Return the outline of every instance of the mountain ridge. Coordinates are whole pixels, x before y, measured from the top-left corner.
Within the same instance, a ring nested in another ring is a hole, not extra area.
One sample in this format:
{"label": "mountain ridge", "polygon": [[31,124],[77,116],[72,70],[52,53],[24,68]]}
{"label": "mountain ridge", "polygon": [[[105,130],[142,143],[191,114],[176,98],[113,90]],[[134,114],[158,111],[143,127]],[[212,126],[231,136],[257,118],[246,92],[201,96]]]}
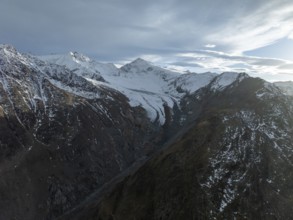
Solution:
{"label": "mountain ridge", "polygon": [[[77,53],[69,53],[65,55],[52,55],[39,57],[20,53],[10,45],[0,45],[0,132],[0,171],[2,178],[0,185],[0,218],[5,219],[13,218],[30,219],[56,219],[80,204],[94,192],[104,186],[116,177],[122,175],[122,183],[132,178],[122,173],[134,165],[139,170],[171,149],[175,149],[175,153],[170,154],[171,158],[175,156],[182,145],[181,141],[186,138],[187,142],[198,135],[190,131],[203,127],[209,136],[200,132],[197,141],[202,137],[208,137],[214,145],[210,147],[219,152],[225,163],[205,163],[210,175],[224,169],[228,170],[235,165],[233,161],[225,160],[225,155],[234,154],[238,157],[243,157],[242,153],[237,154],[237,145],[250,143],[258,149],[260,140],[272,150],[275,154],[268,154],[268,163],[262,156],[260,162],[265,166],[274,167],[283,164],[290,168],[291,158],[291,138],[292,97],[285,90],[258,78],[253,78],[244,73],[225,72],[221,74],[207,73],[202,74],[190,73],[182,74],[160,68],[146,61],[138,59],[119,68],[109,64],[103,64]],[[220,200],[225,194],[221,191],[215,201],[218,211],[222,200],[229,206],[228,199]],[[201,153],[208,156],[210,160],[217,159],[217,154],[208,154],[204,149]],[[234,144],[233,151],[223,150],[229,141]],[[197,152],[197,144],[190,149],[184,144],[185,151]],[[208,187],[220,179],[216,179],[210,182],[200,182]],[[282,188],[290,191],[289,183],[285,180]],[[261,137],[256,143],[250,140],[252,136]],[[242,131],[240,138],[234,138],[236,131]],[[271,155],[281,156],[285,162],[275,159]],[[107,202],[107,196],[102,193],[102,203]],[[212,196],[207,189],[202,189],[206,196]],[[248,151],[255,152],[255,148],[247,146]],[[141,173],[143,179],[153,175],[146,172],[145,177]],[[221,181],[226,184],[228,180],[221,176]],[[257,159],[258,154],[252,154],[251,159]],[[218,129],[219,135],[209,130]],[[278,170],[282,178],[286,174]],[[117,192],[114,184],[112,193]],[[99,205],[93,209],[102,210]],[[186,152],[180,152],[185,158]],[[171,162],[170,170],[174,169]],[[214,125],[208,127],[206,123]]]}
{"label": "mountain ridge", "polygon": [[[292,98],[284,96],[280,90],[266,86],[264,81],[248,78],[240,82],[239,86],[219,93],[207,95],[210,100],[193,126],[167,148],[150,159],[133,174],[127,176],[119,182],[109,191],[105,191],[102,197],[90,200],[84,205],[60,218],[64,220],[69,219],[106,219],[110,218],[121,219],[233,219],[290,219],[293,214],[291,208],[292,191],[291,176],[293,150],[291,145],[293,117],[291,103],[289,112],[285,103],[291,102]],[[265,97],[255,95],[264,89],[269,94]],[[231,92],[238,98],[232,97]],[[259,109],[253,106],[258,105]],[[276,105],[273,109],[271,105]]]}

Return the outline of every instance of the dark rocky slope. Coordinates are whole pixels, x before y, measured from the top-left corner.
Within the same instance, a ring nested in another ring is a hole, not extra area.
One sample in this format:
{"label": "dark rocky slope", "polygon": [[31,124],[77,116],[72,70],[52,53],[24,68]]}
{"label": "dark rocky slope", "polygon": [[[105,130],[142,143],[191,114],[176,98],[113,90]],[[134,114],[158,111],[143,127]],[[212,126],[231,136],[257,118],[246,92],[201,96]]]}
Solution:
{"label": "dark rocky slope", "polygon": [[151,159],[137,171],[118,183],[101,198],[92,199],[78,209],[59,219],[117,219],[258,219],[293,219],[292,207],[293,203],[293,174],[292,170],[293,162],[293,110],[292,99],[283,95],[277,88],[259,79],[248,78],[227,88],[221,92],[214,93],[208,86],[195,94],[205,100],[202,110],[190,129],[166,149]]}
{"label": "dark rocky slope", "polygon": [[287,219],[291,218],[292,162],[292,98],[285,95],[276,87],[259,79],[254,79],[245,74],[232,73],[214,74],[180,74],[157,67],[141,59],[136,60],[119,69],[110,64],[101,64],[77,53],[40,58],[20,53],[10,46],[0,44],[0,219],[40,220],[63,219],[191,219],[234,218]]}
{"label": "dark rocky slope", "polygon": [[[6,46],[0,49],[0,169],[1,178],[0,185],[0,219],[53,219],[78,204],[95,190],[114,177],[137,160],[151,154],[166,139],[165,135],[169,126],[173,122],[167,119],[164,127],[160,126],[155,122],[151,122],[143,108],[130,106],[126,97],[118,91],[101,86],[97,87],[62,66],[47,64],[33,57],[21,55],[12,47]],[[166,114],[173,110],[165,107]]]}

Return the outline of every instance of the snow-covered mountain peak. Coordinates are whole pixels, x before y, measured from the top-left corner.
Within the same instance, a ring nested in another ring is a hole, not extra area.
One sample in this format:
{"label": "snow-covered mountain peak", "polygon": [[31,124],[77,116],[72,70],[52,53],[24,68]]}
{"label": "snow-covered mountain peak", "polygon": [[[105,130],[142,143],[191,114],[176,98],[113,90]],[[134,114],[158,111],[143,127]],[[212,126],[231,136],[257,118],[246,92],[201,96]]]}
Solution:
{"label": "snow-covered mountain peak", "polygon": [[125,72],[145,72],[151,70],[152,70],[153,65],[147,61],[144,60],[140,58],[138,58],[133,61],[124,65],[120,69]]}
{"label": "snow-covered mountain peak", "polygon": [[148,66],[153,65],[151,63],[141,58],[138,58],[131,62],[132,65],[143,66]]}
{"label": "snow-covered mountain peak", "polygon": [[142,77],[142,75],[147,75],[144,77],[156,78],[159,80],[168,81],[175,78],[180,76],[181,74],[182,73],[172,71],[164,68],[162,68],[140,58],[137,58],[137,59],[133,61],[130,63],[126,64],[120,68],[120,74],[121,76],[132,77],[135,75],[140,75],[137,77]]}
{"label": "snow-covered mountain peak", "polygon": [[249,77],[249,75],[245,73],[229,72],[223,72],[223,73],[219,75],[214,79],[213,84],[211,88],[214,90],[221,90],[225,88],[230,85],[236,81],[240,81],[239,82],[248,77]]}
{"label": "snow-covered mountain peak", "polygon": [[84,55],[77,52],[71,52],[69,53],[73,60],[74,61],[77,63],[82,63],[80,62],[87,63],[91,62],[91,59],[88,57]]}
{"label": "snow-covered mountain peak", "polygon": [[0,51],[8,52],[8,51],[13,53],[17,53],[17,51],[12,45],[6,44],[0,44]]}
{"label": "snow-covered mountain peak", "polygon": [[[8,45],[0,45],[0,154],[1,192],[0,219],[60,219],[75,219],[62,214],[72,212],[83,219],[96,218],[82,213],[77,215],[75,211],[91,209],[90,213],[114,213],[119,218],[119,210],[123,210],[121,219],[144,216],[149,217],[181,219],[200,218],[207,212],[206,219],[250,219],[255,216],[260,219],[292,219],[292,198],[285,197],[292,194],[293,138],[293,106],[292,97],[285,96],[275,85],[259,79],[254,79],[243,73],[226,72],[222,74],[210,73],[176,73],[157,66],[141,59],[137,59],[128,65],[130,73],[117,68],[112,64],[103,64],[76,52],[39,58],[35,56],[20,53]],[[125,216],[135,207],[142,207],[149,202],[150,206],[139,210],[137,216]],[[284,84],[285,88],[292,89],[293,85],[289,82]],[[147,193],[134,194],[143,187]],[[154,202],[159,205],[158,210],[151,207]],[[129,203],[129,195],[133,195],[133,203]],[[185,207],[183,214],[176,211]],[[276,212],[272,214],[271,207],[275,207]],[[175,196],[170,196],[170,192],[177,192]],[[32,207],[36,204],[41,204],[36,209]],[[101,209],[94,204],[102,204]],[[130,204],[129,209],[122,204]],[[108,204],[105,210],[103,204]],[[93,189],[97,190],[91,195]]]}
{"label": "snow-covered mountain peak", "polygon": [[0,64],[3,66],[0,66],[0,69],[12,69],[13,66],[22,66],[20,65],[32,66],[34,61],[32,57],[29,55],[22,54],[17,51],[13,46],[7,44],[4,44],[0,45]]}
{"label": "snow-covered mountain peak", "polygon": [[60,55],[52,55],[40,56],[39,58],[49,63],[52,63],[60,65],[64,65],[70,69],[73,68],[77,68],[81,66],[83,66],[89,62],[86,60],[85,56],[81,55],[76,52],[69,52],[68,54]]}
{"label": "snow-covered mountain peak", "polygon": [[101,74],[104,75],[118,75],[118,69],[114,64],[108,63],[101,63],[94,60],[84,55],[77,52],[69,52],[68,54],[62,55],[54,55],[40,56],[39,58],[44,61],[48,63],[56,64],[60,65],[65,66],[70,70],[75,72],[88,78],[101,78]]}
{"label": "snow-covered mountain peak", "polygon": [[283,82],[276,82],[274,83],[277,87],[281,89],[284,94],[288,95],[293,96],[293,82],[291,81],[287,81]]}
{"label": "snow-covered mountain peak", "polygon": [[1,44],[0,47],[0,54],[2,57],[13,58],[13,57],[18,58],[22,56],[13,46],[6,44]]}
{"label": "snow-covered mountain peak", "polygon": [[207,86],[214,78],[218,76],[218,74],[209,72],[205,73],[200,73],[202,74],[193,73],[189,73],[183,74],[178,77],[177,77],[169,83],[169,90],[173,92],[170,93],[173,94],[178,97],[179,96],[180,97],[185,94],[191,94],[195,92],[201,88]]}
{"label": "snow-covered mountain peak", "polygon": [[230,79],[235,79],[239,77],[244,78],[248,77],[249,76],[245,73],[233,72],[224,72],[222,73],[218,76],[222,79],[227,79],[225,80]]}
{"label": "snow-covered mountain peak", "polygon": [[[135,107],[140,106],[145,109],[149,117],[153,121],[157,121],[163,125],[165,121],[165,107],[168,106],[171,110],[175,105],[179,106],[183,97],[189,94],[193,94],[200,89],[207,86],[213,90],[222,90],[236,81],[238,82],[249,76],[242,73],[226,72],[219,75],[215,73],[205,73],[201,74],[191,73],[183,74],[159,67],[145,60],[139,58],[125,65],[119,69],[113,64],[101,63],[84,55],[77,52],[71,52],[61,55],[52,55],[36,57],[19,53],[12,47],[8,45],[0,45],[0,52],[0,69],[4,70],[8,73],[13,73],[13,75],[24,72],[27,66],[31,71],[25,71],[29,77],[34,72],[36,78],[43,77],[47,78],[54,86],[82,97],[91,98],[99,97],[99,91],[110,90],[115,90],[127,97],[131,106]],[[13,69],[9,70],[5,66],[13,66]],[[5,65],[6,63],[13,65]]]}

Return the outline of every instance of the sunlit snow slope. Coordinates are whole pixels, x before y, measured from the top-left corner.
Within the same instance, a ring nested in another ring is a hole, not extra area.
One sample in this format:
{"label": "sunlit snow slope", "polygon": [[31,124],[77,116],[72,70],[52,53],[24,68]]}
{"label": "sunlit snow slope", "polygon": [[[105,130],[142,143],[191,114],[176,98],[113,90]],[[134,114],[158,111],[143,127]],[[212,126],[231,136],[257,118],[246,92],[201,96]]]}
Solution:
{"label": "sunlit snow slope", "polygon": [[119,91],[128,97],[131,106],[141,106],[146,110],[149,117],[152,121],[157,121],[161,124],[164,124],[165,118],[164,106],[168,106],[172,109],[174,106],[179,104],[180,100],[184,95],[193,93],[213,82],[213,90],[223,89],[233,83],[238,77],[239,73],[224,73],[220,76],[214,73],[202,73],[204,74],[189,73],[183,74],[158,67],[140,58],[137,59],[130,63],[125,65],[120,68],[116,68],[113,64],[106,64],[98,62],[76,52],[70,52],[69,54],[63,55],[53,55],[38,57],[43,61],[64,66],[73,72],[87,80],[97,87],[107,87]]}

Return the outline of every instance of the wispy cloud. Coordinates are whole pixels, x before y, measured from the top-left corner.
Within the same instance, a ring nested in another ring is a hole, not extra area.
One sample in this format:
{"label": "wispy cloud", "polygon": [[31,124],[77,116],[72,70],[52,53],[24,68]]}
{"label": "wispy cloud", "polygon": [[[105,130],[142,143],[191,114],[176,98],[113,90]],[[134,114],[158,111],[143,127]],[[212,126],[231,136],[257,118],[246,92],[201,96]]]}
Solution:
{"label": "wispy cloud", "polygon": [[208,48],[215,48],[217,46],[213,44],[206,44],[205,47]]}
{"label": "wispy cloud", "polygon": [[[192,69],[193,65],[197,64],[197,65],[202,67],[202,71],[206,71],[204,70],[207,69],[218,72],[227,71],[231,71],[246,72],[254,76],[258,76],[267,79],[271,81],[286,80],[293,80],[293,62],[288,60],[280,59],[268,58],[252,56],[236,55],[215,51],[207,50],[198,50],[191,53],[180,53],[176,55],[179,59],[185,60],[184,65],[180,65]],[[282,77],[280,78],[279,74],[282,74]],[[189,66],[188,64],[194,64]],[[199,70],[197,67],[197,71]]]}
{"label": "wispy cloud", "polygon": [[265,46],[275,42],[277,40],[288,36],[292,33],[293,17],[293,6],[292,2],[286,1],[267,1],[266,3],[258,7],[254,11],[241,14],[230,21],[229,25],[226,25],[215,31],[215,33],[207,35],[207,39],[218,45],[222,45],[224,51],[228,51],[240,54],[245,51],[251,50]]}
{"label": "wispy cloud", "polygon": [[[246,57],[244,61],[238,61],[245,51],[253,50],[273,43],[282,38],[293,38],[293,0],[247,0],[243,1],[227,0],[187,0],[183,2],[179,0],[146,1],[128,0],[121,1],[113,0],[83,0],[44,1],[28,0],[2,0],[0,10],[0,43],[9,43],[14,45],[22,51],[39,54],[56,53],[64,53],[72,50],[76,50],[94,57],[100,60],[115,62],[141,56],[151,56],[151,59],[164,60],[168,63],[182,62],[182,57],[177,56],[170,58],[175,54],[192,52],[196,51],[197,55],[201,55],[197,64],[208,67],[213,66],[224,69],[229,68],[229,64],[234,65],[245,62],[252,68],[258,69],[263,72],[267,68],[279,70],[279,61],[271,61],[269,66],[266,60],[251,59]],[[223,52],[224,56],[210,52],[199,52],[206,49],[211,49]]]}
{"label": "wispy cloud", "polygon": [[217,51],[207,50],[196,50],[196,51],[185,53],[184,52],[162,57],[158,56],[154,57],[154,59],[150,56],[142,58],[147,58],[151,61],[164,67],[177,70],[183,72],[190,71],[198,73],[206,72],[208,71],[221,73],[227,71],[245,72],[255,77],[260,77],[265,79],[269,81],[276,81],[293,80],[293,62],[288,60],[260,57],[255,56],[235,55],[227,53]]}

